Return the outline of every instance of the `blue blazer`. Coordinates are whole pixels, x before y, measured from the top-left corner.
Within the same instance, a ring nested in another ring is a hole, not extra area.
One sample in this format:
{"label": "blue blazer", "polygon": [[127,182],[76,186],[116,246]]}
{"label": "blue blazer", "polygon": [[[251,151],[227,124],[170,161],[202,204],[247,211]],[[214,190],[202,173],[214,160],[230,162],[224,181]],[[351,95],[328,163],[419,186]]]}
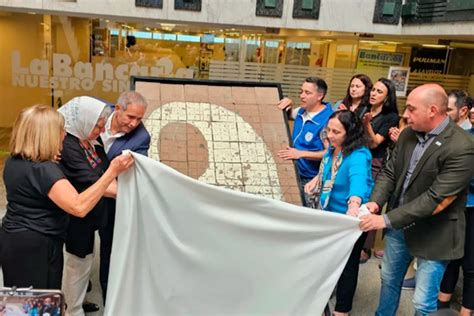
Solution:
{"label": "blue blazer", "polygon": [[111,160],[122,153],[122,150],[130,150],[137,153],[147,156],[150,143],[150,136],[148,132],[141,122],[134,130],[115,140],[109,150],[107,154],[108,158]]}

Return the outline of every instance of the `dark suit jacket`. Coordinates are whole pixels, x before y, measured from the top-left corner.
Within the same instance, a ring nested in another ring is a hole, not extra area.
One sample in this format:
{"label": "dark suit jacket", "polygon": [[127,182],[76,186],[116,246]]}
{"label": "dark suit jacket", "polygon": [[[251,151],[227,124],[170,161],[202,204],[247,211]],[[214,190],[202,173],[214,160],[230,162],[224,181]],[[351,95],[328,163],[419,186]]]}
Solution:
{"label": "dark suit jacket", "polygon": [[137,153],[147,156],[150,142],[150,136],[143,124],[144,123],[140,123],[134,130],[115,140],[111,146],[107,154],[110,160],[122,153],[122,150],[130,150]]}
{"label": "dark suit jacket", "polygon": [[408,249],[413,256],[431,260],[451,260],[463,257],[464,248],[466,192],[469,181],[473,174],[472,164],[474,160],[474,142],[471,136],[460,128],[452,120],[440,135],[436,136],[431,144],[426,150],[415,168],[405,193],[403,206],[398,205],[405,177],[413,151],[418,141],[415,132],[410,128],[406,128],[400,136],[390,159],[377,177],[371,199],[381,207],[388,201],[387,216],[393,228],[398,229],[403,229]]}

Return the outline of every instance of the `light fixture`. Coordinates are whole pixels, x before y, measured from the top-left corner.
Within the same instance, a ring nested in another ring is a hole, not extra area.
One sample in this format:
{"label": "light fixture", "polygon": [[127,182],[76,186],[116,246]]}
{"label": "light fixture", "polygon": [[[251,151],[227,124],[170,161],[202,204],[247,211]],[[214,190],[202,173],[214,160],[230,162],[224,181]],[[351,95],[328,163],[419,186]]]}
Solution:
{"label": "light fixture", "polygon": [[439,49],[443,48],[447,48],[447,46],[446,45],[432,44],[423,44],[420,46],[427,48],[439,48]]}
{"label": "light fixture", "polygon": [[166,31],[172,31],[175,27],[176,25],[175,24],[161,23],[161,28]]}
{"label": "light fixture", "polygon": [[383,41],[383,43],[390,45],[398,45],[403,44],[402,42],[390,41]]}

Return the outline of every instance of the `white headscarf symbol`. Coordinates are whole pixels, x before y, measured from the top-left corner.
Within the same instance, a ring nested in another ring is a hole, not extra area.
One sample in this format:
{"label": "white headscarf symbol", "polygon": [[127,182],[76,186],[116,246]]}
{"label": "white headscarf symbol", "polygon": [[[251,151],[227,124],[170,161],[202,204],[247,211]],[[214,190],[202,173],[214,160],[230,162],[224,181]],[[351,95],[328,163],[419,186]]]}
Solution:
{"label": "white headscarf symbol", "polygon": [[67,133],[71,134],[81,140],[87,140],[90,134],[96,125],[101,113],[107,105],[106,103],[94,98],[86,96],[80,96],[72,99],[61,107],[58,111],[65,117],[65,129]]}

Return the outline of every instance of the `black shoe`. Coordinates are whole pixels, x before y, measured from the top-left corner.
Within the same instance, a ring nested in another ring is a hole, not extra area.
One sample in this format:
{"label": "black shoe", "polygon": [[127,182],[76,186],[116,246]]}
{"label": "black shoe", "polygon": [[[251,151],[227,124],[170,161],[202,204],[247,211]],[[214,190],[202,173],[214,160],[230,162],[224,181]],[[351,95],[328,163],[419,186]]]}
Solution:
{"label": "black shoe", "polygon": [[92,284],[90,279],[88,282],[87,291],[88,294],[92,289]]}
{"label": "black shoe", "polygon": [[402,286],[402,289],[405,290],[415,290],[416,286],[416,281],[415,277],[410,278],[404,279]]}
{"label": "black shoe", "polygon": [[82,307],[85,313],[89,313],[99,311],[100,308],[99,305],[98,305],[94,303],[85,301],[82,305]]}
{"label": "black shoe", "polygon": [[438,310],[441,309],[449,309],[450,307],[450,301],[446,302],[445,302],[438,300],[437,302]]}

